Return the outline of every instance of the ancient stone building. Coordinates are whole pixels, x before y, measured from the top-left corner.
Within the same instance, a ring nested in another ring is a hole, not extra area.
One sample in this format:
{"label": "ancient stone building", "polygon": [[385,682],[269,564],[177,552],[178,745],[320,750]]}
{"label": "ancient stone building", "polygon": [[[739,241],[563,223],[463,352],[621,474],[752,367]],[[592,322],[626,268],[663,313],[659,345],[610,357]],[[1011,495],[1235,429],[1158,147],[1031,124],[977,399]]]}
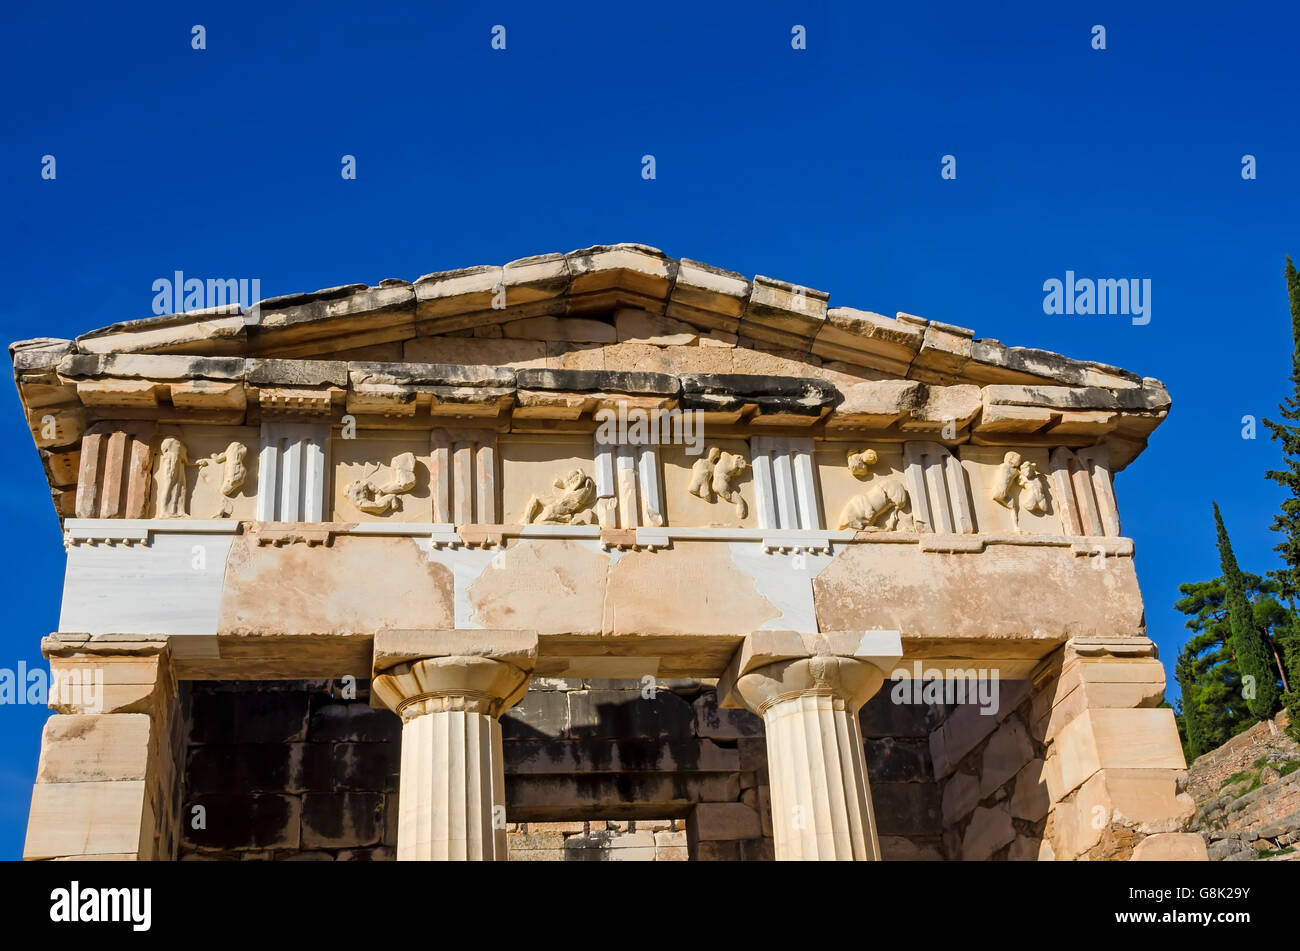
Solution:
{"label": "ancient stone building", "polygon": [[56,683],[32,801],[25,857],[344,859],[947,859],[1204,858],[1202,838],[1184,831],[1192,806],[1175,784],[1184,763],[1136,581],[1132,541],[1123,536],[1112,476],[1133,462],[1171,405],[1163,385],[1117,368],[999,344],[947,323],[829,306],[827,293],[760,276],[752,279],[639,245],[619,245],[263,300],[258,305],[118,323],[71,340],[32,339],[10,348],[21,399],[47,473],[68,556],[60,623],[42,643]]}

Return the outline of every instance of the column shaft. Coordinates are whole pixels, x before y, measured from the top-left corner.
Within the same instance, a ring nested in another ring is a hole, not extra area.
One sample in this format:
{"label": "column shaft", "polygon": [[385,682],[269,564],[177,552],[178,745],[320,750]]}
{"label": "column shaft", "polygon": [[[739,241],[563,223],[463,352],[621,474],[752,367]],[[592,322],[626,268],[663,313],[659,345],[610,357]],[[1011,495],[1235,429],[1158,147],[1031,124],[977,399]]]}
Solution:
{"label": "column shaft", "polygon": [[771,788],[776,859],[781,860],[878,860],[879,852],[860,731],[855,713],[845,709],[844,703],[828,695],[805,694],[773,704],[764,714]]}
{"label": "column shaft", "polygon": [[502,860],[506,858],[504,770],[499,722],[488,714],[457,710],[425,713],[407,720],[403,726],[397,859],[402,860]]}

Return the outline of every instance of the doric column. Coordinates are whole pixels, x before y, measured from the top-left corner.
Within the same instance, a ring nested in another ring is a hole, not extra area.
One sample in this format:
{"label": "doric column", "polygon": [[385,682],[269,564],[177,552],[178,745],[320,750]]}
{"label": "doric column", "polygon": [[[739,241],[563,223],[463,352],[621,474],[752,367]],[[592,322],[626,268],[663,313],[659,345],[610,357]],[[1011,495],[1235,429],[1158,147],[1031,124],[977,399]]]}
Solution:
{"label": "doric column", "polygon": [[1185,764],[1172,709],[1159,707],[1165,687],[1165,672],[1151,640],[1140,637],[1074,637],[1064,645],[1058,671],[1051,668],[1036,689],[1033,705],[1034,734],[1047,745],[1043,776],[1051,804],[1039,859],[1126,859],[1207,860],[1206,847],[1200,835],[1184,831],[1196,807],[1190,796],[1177,793],[1177,777]]}
{"label": "doric column", "polygon": [[50,663],[49,707],[56,712],[46,721],[23,854],[25,859],[167,860],[176,858],[181,805],[178,761],[183,743],[174,674],[167,640],[107,634],[96,637],[62,634],[45,638],[41,646]]}
{"label": "doric column", "polygon": [[721,706],[744,706],[763,718],[766,733],[776,859],[781,860],[878,860],[879,851],[857,711],[880,687],[886,675],[902,654],[897,632],[805,634],[763,631],[749,635],[718,684]]}
{"label": "doric column", "polygon": [[372,695],[403,719],[397,850],[397,860],[506,860],[504,767],[499,716],[525,696],[536,655],[536,635],[524,632],[478,631],[398,631],[376,636]]}

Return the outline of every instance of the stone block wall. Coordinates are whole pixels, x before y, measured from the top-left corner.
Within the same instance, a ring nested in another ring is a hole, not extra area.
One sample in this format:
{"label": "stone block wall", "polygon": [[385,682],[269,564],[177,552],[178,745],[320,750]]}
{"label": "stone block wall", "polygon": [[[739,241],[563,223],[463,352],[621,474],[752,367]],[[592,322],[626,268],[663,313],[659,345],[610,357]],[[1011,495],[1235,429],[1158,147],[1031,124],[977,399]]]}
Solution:
{"label": "stone block wall", "polygon": [[369,707],[367,683],[357,685],[355,698],[347,696],[339,681],[297,681],[289,682],[194,682],[181,684],[181,700],[188,726],[183,793],[181,859],[186,860],[388,860],[395,856],[401,725],[396,715]]}
{"label": "stone block wall", "polygon": [[689,857],[683,820],[642,820],[597,820],[578,822],[551,822],[507,823],[507,841],[510,861],[686,861]]}
{"label": "stone block wall", "polygon": [[[711,683],[697,680],[535,679],[525,699],[501,718],[507,789],[508,844],[511,860],[773,860],[773,830],[763,721],[745,710],[720,709]],[[396,838],[401,726],[396,715],[370,707],[365,680],[347,697],[339,681],[182,683],[180,693],[184,737],[181,857],[188,860],[392,860]],[[941,722],[942,710],[931,705],[894,704],[885,688],[863,708],[860,720],[881,847],[885,860],[947,858],[941,821],[941,789],[931,764],[932,733]]]}
{"label": "stone block wall", "polygon": [[1050,802],[1043,775],[1044,744],[1034,736],[1030,683],[1026,681],[1001,681],[997,705],[991,707],[968,703],[945,706],[942,721],[929,738],[935,773],[940,784],[944,853],[949,860],[1037,860]]}

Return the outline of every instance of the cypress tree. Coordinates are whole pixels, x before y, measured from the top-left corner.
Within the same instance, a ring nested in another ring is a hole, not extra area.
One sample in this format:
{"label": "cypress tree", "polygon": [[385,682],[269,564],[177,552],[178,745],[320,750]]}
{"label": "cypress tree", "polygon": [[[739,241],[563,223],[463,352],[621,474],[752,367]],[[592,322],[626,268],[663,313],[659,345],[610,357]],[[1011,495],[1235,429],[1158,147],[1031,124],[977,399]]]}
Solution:
{"label": "cypress tree", "polygon": [[[1245,582],[1234,555],[1229,538],[1216,501],[1213,506],[1221,565],[1225,586],[1225,603],[1231,635],[1231,643],[1246,689],[1246,702],[1251,714],[1259,721],[1270,717],[1278,705],[1279,696],[1273,659],[1260,632],[1255,625],[1254,613],[1245,591]],[[1253,696],[1251,696],[1250,683],[1246,678],[1253,678]]]}
{"label": "cypress tree", "polygon": [[1184,751],[1188,763],[1208,750],[1197,708],[1194,675],[1189,657],[1184,653],[1178,658],[1176,674],[1181,690],[1181,712],[1178,718],[1183,729],[1184,739]]}
{"label": "cypress tree", "polygon": [[1284,271],[1288,291],[1293,345],[1291,382],[1293,393],[1279,405],[1280,423],[1263,418],[1262,423],[1270,432],[1271,438],[1281,443],[1284,469],[1267,471],[1266,476],[1283,487],[1287,493],[1271,527],[1282,536],[1275,549],[1281,557],[1283,567],[1268,573],[1280,583],[1283,597],[1291,607],[1291,630],[1282,637],[1291,692],[1284,697],[1291,720],[1290,733],[1300,741],[1300,669],[1300,617],[1296,616],[1295,599],[1300,590],[1300,275],[1288,255]]}
{"label": "cypress tree", "polygon": [[1278,407],[1282,423],[1263,418],[1262,423],[1269,430],[1271,438],[1281,443],[1284,469],[1267,471],[1266,476],[1287,490],[1287,497],[1283,500],[1280,513],[1275,516],[1271,527],[1283,537],[1275,549],[1281,556],[1284,567],[1269,573],[1279,581],[1285,599],[1292,603],[1300,590],[1300,276],[1288,255],[1284,272],[1288,288],[1293,344],[1291,381],[1294,391]]}

